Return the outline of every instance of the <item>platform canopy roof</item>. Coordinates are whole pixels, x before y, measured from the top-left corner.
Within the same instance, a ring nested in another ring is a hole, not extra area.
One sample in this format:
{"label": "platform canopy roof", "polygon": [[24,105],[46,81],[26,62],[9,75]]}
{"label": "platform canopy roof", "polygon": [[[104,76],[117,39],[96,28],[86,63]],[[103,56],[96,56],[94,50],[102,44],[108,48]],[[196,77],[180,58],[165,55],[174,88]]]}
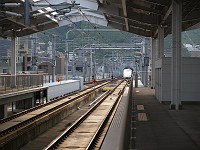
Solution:
{"label": "platform canopy roof", "polygon": [[[16,36],[20,37],[53,28],[65,25],[84,20],[101,25],[105,26],[109,26],[120,30],[129,32],[147,37],[157,37],[158,25],[164,28],[165,36],[171,33],[171,22],[172,18],[171,14],[172,10],[172,0],[28,0],[0,0],[0,37],[9,37]],[[200,0],[174,0],[178,2],[181,1],[183,6],[182,17],[183,17],[182,24],[182,31],[199,28],[200,24]]]}

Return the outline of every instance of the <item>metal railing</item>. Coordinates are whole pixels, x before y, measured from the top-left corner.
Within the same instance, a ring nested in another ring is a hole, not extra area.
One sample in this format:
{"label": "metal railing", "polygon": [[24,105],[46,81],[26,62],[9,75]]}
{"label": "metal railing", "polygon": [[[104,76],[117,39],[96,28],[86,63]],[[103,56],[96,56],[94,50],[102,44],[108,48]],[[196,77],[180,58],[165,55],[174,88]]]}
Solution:
{"label": "metal railing", "polygon": [[0,93],[6,93],[16,91],[22,90],[34,87],[38,87],[43,86],[43,74],[20,74],[16,75],[0,75]]}

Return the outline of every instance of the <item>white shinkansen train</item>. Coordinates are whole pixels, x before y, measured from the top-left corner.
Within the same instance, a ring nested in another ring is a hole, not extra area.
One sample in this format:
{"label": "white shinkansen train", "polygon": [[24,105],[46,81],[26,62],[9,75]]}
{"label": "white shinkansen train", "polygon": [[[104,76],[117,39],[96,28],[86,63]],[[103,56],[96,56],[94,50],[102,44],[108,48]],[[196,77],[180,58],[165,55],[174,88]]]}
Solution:
{"label": "white shinkansen train", "polygon": [[128,79],[130,79],[132,77],[133,71],[131,68],[124,68],[123,73],[123,78]]}

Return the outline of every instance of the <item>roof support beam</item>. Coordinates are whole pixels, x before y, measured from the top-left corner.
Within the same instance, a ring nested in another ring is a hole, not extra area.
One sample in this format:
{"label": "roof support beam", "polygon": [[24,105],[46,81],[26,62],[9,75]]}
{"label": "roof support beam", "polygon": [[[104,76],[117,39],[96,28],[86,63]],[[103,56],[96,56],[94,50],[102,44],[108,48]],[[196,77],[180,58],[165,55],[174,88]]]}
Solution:
{"label": "roof support beam", "polygon": [[[137,21],[131,20],[129,18],[129,27],[132,26],[136,27],[134,28],[139,28],[149,30],[155,29],[153,28],[157,27],[157,25],[153,26],[152,25],[150,26],[146,25],[148,24],[143,24]],[[109,14],[105,14],[106,19],[112,22],[119,23],[119,24],[123,24],[123,19],[125,18],[122,17]]]}
{"label": "roof support beam", "polygon": [[[161,20],[160,24],[159,25],[163,26],[161,25],[165,24],[165,22],[172,11],[172,4],[171,4],[164,16]],[[158,33],[158,29],[157,28],[156,32],[155,32],[153,37],[156,37]]]}
{"label": "roof support beam", "polygon": [[53,28],[58,27],[58,24],[53,21],[48,21],[50,22],[47,22],[36,27],[34,27],[38,29],[36,30],[38,31],[27,28],[20,31],[18,31],[16,32],[16,36],[19,37],[35,33],[41,31],[47,30]]}
{"label": "roof support beam", "polygon": [[122,0],[122,5],[123,13],[125,18],[124,19],[126,27],[126,31],[129,31],[129,27],[128,20],[126,17],[127,17],[127,11],[126,4],[126,0]]}
{"label": "roof support beam", "polygon": [[191,12],[196,8],[196,5],[197,7],[200,1],[198,0],[190,0],[189,4],[187,5],[183,12],[183,19],[189,16],[192,16]]}
{"label": "roof support beam", "polygon": [[164,0],[145,0],[146,2],[158,5],[165,6],[169,6],[170,4],[168,1]]}
{"label": "roof support beam", "polygon": [[192,13],[191,14],[186,16],[183,20],[183,22],[188,22],[191,21],[189,22],[193,21],[198,20],[196,21],[200,20],[200,15],[199,17],[200,11],[198,11],[200,10],[196,11]]}
{"label": "roof support beam", "polygon": [[129,8],[135,10],[140,10],[154,14],[158,15],[162,15],[164,14],[160,11],[155,9],[153,9],[147,7],[141,6],[137,4],[133,1],[129,2],[131,1],[127,2],[128,9]]}
{"label": "roof support beam", "polygon": [[[131,21],[136,21],[142,24],[146,24],[147,26],[147,24],[152,26],[156,26],[158,24],[157,19],[157,17],[147,15],[143,14],[140,14],[135,12],[133,13],[128,11],[127,14],[132,14],[130,15],[129,15],[127,19],[130,21],[133,20]],[[119,15],[121,14],[111,13],[110,13],[109,9],[107,12],[107,9],[104,9],[103,11],[107,16],[109,18],[108,16],[114,16],[114,17],[123,19],[126,17]]]}
{"label": "roof support beam", "polygon": [[144,25],[146,24],[140,24],[136,22],[130,21],[129,22],[129,26],[134,26],[134,27],[148,30],[153,30],[154,29],[155,31],[155,27]]}
{"label": "roof support beam", "polygon": [[108,27],[110,27],[118,29],[124,31],[124,28],[123,24],[121,24],[117,23],[117,24],[109,21],[108,23]]}
{"label": "roof support beam", "polygon": [[161,24],[165,24],[163,23],[165,22],[172,11],[172,3],[169,8],[165,14],[161,22]]}
{"label": "roof support beam", "polygon": [[[152,32],[150,31],[146,31],[146,30],[135,27],[129,26],[129,32],[139,35],[146,36],[147,37],[151,37],[152,33],[151,35]],[[125,24],[119,23],[117,23],[109,21],[108,26],[111,27],[124,31],[125,31]]]}
{"label": "roof support beam", "polygon": [[158,24],[157,17],[158,16],[152,16],[144,14],[134,12],[134,13],[130,11],[128,11],[128,14],[132,14],[128,16],[128,19],[133,20],[146,24],[153,25],[157,25]]}
{"label": "roof support beam", "polygon": [[[76,4],[80,4],[80,6],[91,9],[96,10],[98,9],[98,3],[97,1],[89,0],[76,0]],[[58,5],[62,3],[67,3],[72,4],[72,1],[70,0],[48,0],[48,3],[47,2],[47,0],[39,0],[41,1],[37,2],[37,4],[45,4],[49,4],[49,3],[53,5]],[[35,7],[37,6],[33,7],[33,10],[37,10],[42,8],[44,7]]]}
{"label": "roof support beam", "polygon": [[139,35],[141,35],[147,37],[151,37],[152,36],[152,32],[150,31],[145,30],[133,27],[130,26],[130,28],[129,32]]}

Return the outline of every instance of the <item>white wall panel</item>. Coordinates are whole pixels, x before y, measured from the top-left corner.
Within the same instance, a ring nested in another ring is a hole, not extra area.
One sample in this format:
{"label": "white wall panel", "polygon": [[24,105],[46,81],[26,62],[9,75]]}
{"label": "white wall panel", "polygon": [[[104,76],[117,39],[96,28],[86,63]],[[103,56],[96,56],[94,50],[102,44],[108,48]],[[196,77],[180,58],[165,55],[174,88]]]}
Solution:
{"label": "white wall panel", "polygon": [[[181,100],[184,101],[200,101],[200,68],[200,58],[182,58],[182,73]],[[171,58],[166,58],[163,58],[156,61],[157,71],[161,69],[161,73],[157,73],[156,76],[156,81],[157,85],[155,91],[156,89],[156,96],[159,100],[160,101],[171,101]]]}
{"label": "white wall panel", "polygon": [[53,99],[60,96],[76,91],[80,89],[80,84],[79,80],[69,80],[65,81],[58,82],[48,83],[44,85],[48,87],[47,92],[47,96],[48,100]]}

